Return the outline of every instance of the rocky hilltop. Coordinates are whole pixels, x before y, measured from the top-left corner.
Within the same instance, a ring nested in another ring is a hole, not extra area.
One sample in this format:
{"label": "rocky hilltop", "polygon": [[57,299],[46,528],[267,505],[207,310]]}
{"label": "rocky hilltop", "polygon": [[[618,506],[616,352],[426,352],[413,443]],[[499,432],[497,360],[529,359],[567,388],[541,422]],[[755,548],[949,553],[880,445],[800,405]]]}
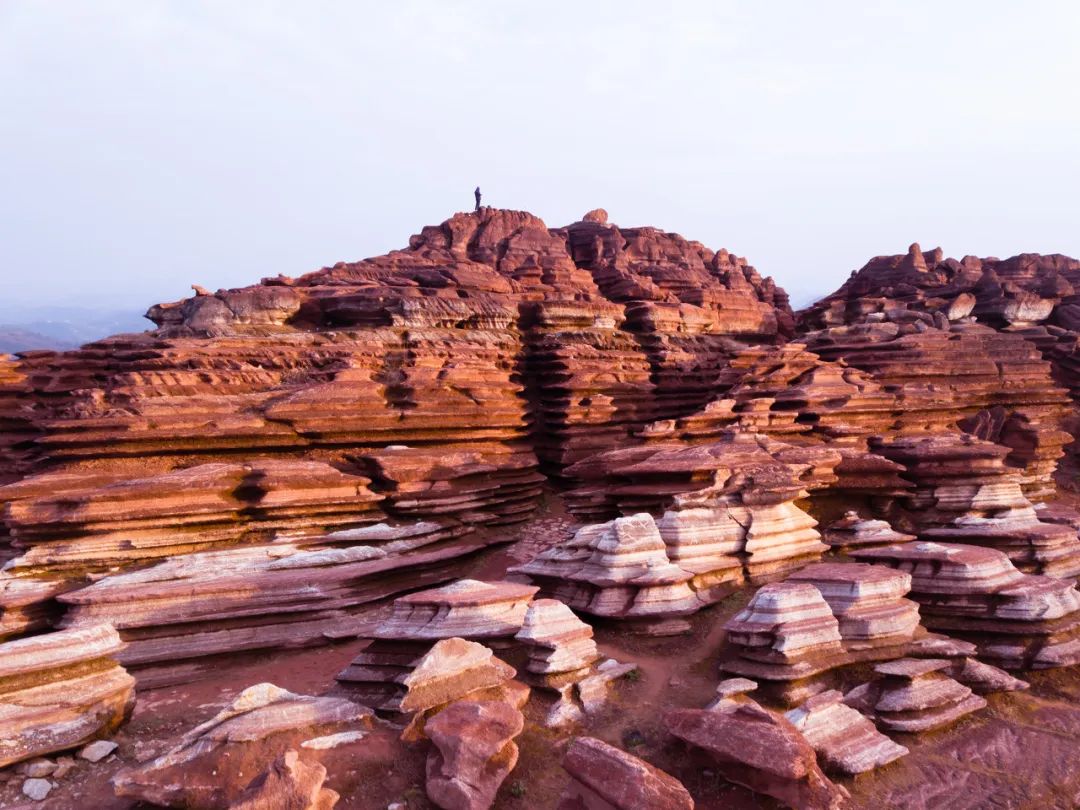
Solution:
{"label": "rocky hilltop", "polygon": [[[946,259],[940,250],[874,258],[834,293],[795,315],[784,292],[741,258],[654,228],[618,228],[601,209],[558,229],[525,212],[484,208],[423,229],[404,249],[356,262],[151,307],[152,332],[116,336],[69,351],[0,356],[0,694],[4,695],[0,798],[59,796],[63,806],[118,806],[137,800],[183,807],[521,807],[600,808],[760,806],[761,796],[792,807],[937,806],[950,800],[1064,807],[1080,793],[1071,765],[1080,739],[1079,517],[1072,489],[1080,387],[1080,262],[1063,256]],[[76,795],[62,751],[113,745],[90,779],[107,787]],[[230,695],[223,705],[196,697],[207,687]],[[153,720],[174,705],[175,733]]]}

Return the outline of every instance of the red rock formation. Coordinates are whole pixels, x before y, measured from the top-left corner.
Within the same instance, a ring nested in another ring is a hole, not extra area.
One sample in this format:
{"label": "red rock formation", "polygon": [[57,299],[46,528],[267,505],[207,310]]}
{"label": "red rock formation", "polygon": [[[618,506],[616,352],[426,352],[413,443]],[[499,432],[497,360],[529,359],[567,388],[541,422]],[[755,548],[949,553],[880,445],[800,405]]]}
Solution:
{"label": "red rock formation", "polygon": [[1039,514],[1023,493],[1022,480],[1017,470],[1004,464],[1009,448],[961,434],[940,434],[929,437],[904,437],[870,442],[875,451],[904,466],[906,478],[914,483],[913,493],[899,501],[906,520],[917,528],[920,537],[927,540],[988,546],[1005,552],[1016,567],[1023,571],[1067,578],[1080,574],[1080,542],[1075,527],[1040,521]]}
{"label": "red rock formation", "polygon": [[117,795],[158,805],[187,807],[193,810],[223,810],[242,798],[253,780],[252,773],[259,774],[288,752],[304,749],[303,741],[323,735],[372,728],[371,710],[347,700],[294,694],[266,682],[246,689],[229,705],[212,718],[188,731],[169,750],[148,762],[120,770],[112,780]]}
{"label": "red rock formation", "polygon": [[394,711],[401,710],[414,671],[440,640],[459,638],[506,645],[523,625],[529,602],[538,589],[532,586],[506,582],[488,583],[471,580],[462,580],[448,586],[399,597],[395,600],[392,615],[374,629],[371,642],[337,678],[353,697],[372,707]]}
{"label": "red rock formation", "polygon": [[536,583],[549,595],[575,609],[600,617],[620,620],[639,632],[661,635],[683,632],[688,627],[679,617],[691,614],[729,595],[742,580],[737,560],[723,555],[712,555],[707,562],[700,556],[694,565],[685,568],[669,560],[668,547],[652,517],[644,513],[581,528],[570,540],[546,550],[528,563],[509,570]]}
{"label": "red rock formation", "polygon": [[[852,365],[869,371],[881,382],[900,383],[909,402],[919,386],[934,379],[938,393],[966,390],[966,395],[955,400],[955,413],[973,416],[975,410],[1003,408],[1005,413],[993,421],[1028,420],[1006,430],[1003,442],[1013,449],[1013,460],[1025,467],[1033,480],[1026,485],[1027,494],[1043,499],[1053,492],[1044,470],[1060,455],[1060,445],[1069,441],[1058,432],[1059,420],[1048,414],[1047,374],[1031,362],[1037,351],[1053,366],[1055,378],[1077,398],[1080,367],[1076,361],[1077,298],[1074,288],[1080,280],[1080,261],[1059,255],[1022,254],[1005,260],[967,256],[963,260],[945,259],[940,249],[925,254],[914,244],[907,255],[876,257],[838,290],[799,315],[803,330],[823,330],[806,338],[811,348],[826,357],[842,356]],[[956,350],[952,357],[941,353],[942,343]],[[991,382],[995,375],[1001,380],[996,392]],[[991,329],[972,324],[975,319]],[[984,438],[1000,439],[978,432]]]}
{"label": "red rock formation", "polygon": [[728,780],[777,799],[791,807],[812,810],[840,808],[848,795],[845,789],[832,783],[819,768],[814,750],[789,721],[752,703],[729,706],[719,710],[681,709],[668,714],[666,724],[671,733],[707,755],[709,762]]}
{"label": "red rock formation", "polygon": [[326,769],[321,763],[307,763],[300,760],[298,751],[290,750],[273,762],[245,791],[228,809],[235,810],[332,810],[340,797],[336,792],[322,786],[326,776]]}
{"label": "red rock formation", "polygon": [[396,527],[381,524],[319,536],[178,556],[148,568],[106,576],[93,584],[58,597],[67,610],[61,624],[68,627],[101,620],[114,622],[128,645],[119,657],[138,676],[140,686],[149,687],[181,682],[214,671],[216,656],[238,652],[299,647],[324,643],[327,636],[353,637],[368,624],[359,608],[416,587],[453,579],[463,560],[486,546],[468,537],[459,540],[455,532],[438,523],[428,522]]}
{"label": "red rock formation", "polygon": [[1080,663],[1080,594],[1069,580],[1023,574],[1014,567],[1005,554],[992,548],[925,542],[918,542],[880,548],[853,550],[851,555],[858,559],[892,566],[912,575],[910,598],[919,603],[922,623],[928,628],[974,642],[982,659],[1008,669],[1040,669]]}
{"label": "red rock formation", "polygon": [[876,769],[908,754],[908,749],[894,742],[876,730],[872,722],[855,710],[844,704],[842,694],[834,689],[809,698],[802,706],[787,712],[785,716],[814,748],[826,769],[848,775],[863,773]]}
{"label": "red rock formation", "polygon": [[134,706],[134,680],[114,659],[124,644],[111,626],[100,624],[79,629],[56,632],[0,644],[0,767],[33,757],[77,747],[116,730],[127,718]]}
{"label": "red rock formation", "polygon": [[425,723],[425,733],[435,746],[427,761],[426,793],[437,806],[446,810],[487,810],[492,807],[498,789],[518,761],[518,749],[513,740],[524,729],[524,716],[514,705],[501,701],[464,701],[454,702]]}
{"label": "red rock formation", "polygon": [[895,659],[908,653],[915,641],[925,635],[915,603],[904,598],[911,586],[910,578],[881,566],[852,564],[820,563],[801,569],[784,582],[767,585],[754,594],[747,607],[726,623],[727,650],[721,664],[722,671],[763,681],[763,692],[790,706],[828,687],[828,674],[854,663]]}
{"label": "red rock formation", "polygon": [[869,547],[902,543],[914,540],[915,536],[895,531],[887,521],[861,518],[857,511],[847,511],[842,519],[829,525],[821,537],[826,544],[841,551],[855,547]]}
{"label": "red rock formation", "polygon": [[855,688],[844,697],[845,703],[859,710],[875,721],[883,730],[913,733],[938,729],[986,706],[985,699],[973,694],[971,689],[955,681],[940,671],[949,667],[949,661],[933,659],[903,659],[875,665],[875,672],[883,677]]}
{"label": "red rock formation", "polygon": [[670,775],[623,751],[591,737],[576,737],[567,749],[561,765],[573,777],[559,800],[557,810],[636,810],[643,807],[652,810],[694,810],[694,801],[681,783]]}

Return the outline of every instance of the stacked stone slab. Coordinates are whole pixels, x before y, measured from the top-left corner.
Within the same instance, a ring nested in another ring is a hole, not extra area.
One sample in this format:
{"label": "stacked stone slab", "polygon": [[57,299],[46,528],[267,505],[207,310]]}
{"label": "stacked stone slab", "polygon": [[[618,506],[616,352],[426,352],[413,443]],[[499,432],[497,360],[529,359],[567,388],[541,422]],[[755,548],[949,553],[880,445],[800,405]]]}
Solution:
{"label": "stacked stone slab", "polygon": [[846,651],[850,653],[874,653],[887,657],[894,651],[900,655],[915,637],[919,628],[919,609],[917,604],[905,597],[911,589],[911,578],[904,573],[869,564],[817,563],[793,573],[786,581],[808,583],[817,589],[838,621],[839,631]]}
{"label": "stacked stone slab", "polygon": [[831,669],[843,661],[845,653],[838,621],[820,592],[812,585],[805,583],[783,582],[766,585],[757,591],[747,606],[726,623],[728,655],[721,665],[724,672],[780,684],[787,690],[811,677]]}
{"label": "stacked stone slab", "polygon": [[555,599],[536,599],[529,605],[522,626],[514,638],[526,646],[529,656],[526,668],[533,681],[538,685],[557,687],[587,673],[600,658],[593,636],[593,628],[576,617],[569,607]]}
{"label": "stacked stone slab", "polygon": [[976,643],[980,659],[1007,669],[1043,669],[1080,663],[1080,595],[1071,581],[1019,572],[1003,552],[983,547],[917,541],[901,545],[852,551],[852,556],[868,562],[887,565],[912,575],[911,599],[919,603],[922,622],[927,628]]}
{"label": "stacked stone slab", "polygon": [[216,655],[300,647],[325,643],[327,637],[354,636],[370,623],[365,616],[365,607],[405,591],[453,579],[465,559],[488,547],[473,535],[459,537],[461,526],[432,521],[394,526],[384,523],[330,534],[179,556],[143,569],[105,576],[94,584],[58,596],[66,609],[62,626],[79,626],[87,622],[108,621],[115,625],[127,643],[119,659],[138,676],[141,688],[179,683],[216,671]]}
{"label": "stacked stone slab", "polygon": [[915,733],[929,731],[947,726],[962,717],[986,707],[985,699],[972,693],[972,689],[955,681],[942,671],[949,667],[949,661],[938,659],[901,659],[876,665],[874,669],[881,678],[855,688],[844,697],[844,702],[868,716],[884,731]]}
{"label": "stacked stone slab", "polygon": [[801,569],[784,582],[766,585],[755,594],[745,609],[726,622],[727,652],[721,665],[722,671],[763,681],[763,691],[790,705],[828,687],[829,673],[855,663],[892,659],[907,654],[913,642],[926,633],[920,626],[918,606],[905,597],[912,583],[909,577],[878,565],[821,563]]}
{"label": "stacked stone slab", "polygon": [[419,663],[438,641],[455,637],[495,644],[508,644],[523,625],[529,603],[538,587],[506,582],[489,583],[472,580],[461,580],[450,585],[399,597],[394,601],[392,614],[371,632],[371,642],[337,677],[352,696],[366,705],[382,710],[399,711],[407,689],[405,682]]}
{"label": "stacked stone slab", "polygon": [[846,775],[855,775],[879,768],[908,754],[909,750],[878,731],[870,720],[844,703],[844,695],[835,689],[811,697],[800,707],[786,712],[785,716],[813,747],[826,770]]}
{"label": "stacked stone slab", "polygon": [[602,454],[575,465],[569,471],[588,483],[566,495],[570,510],[583,517],[647,510],[654,517],[674,563],[700,573],[726,558],[725,568],[740,564],[751,582],[768,581],[815,560],[826,548],[815,528],[816,522],[794,502],[813,490],[836,480],[831,472],[841,460],[840,454],[818,447],[796,448],[758,434],[729,431],[713,443],[698,445],[656,443]]}
{"label": "stacked stone slab", "polygon": [[737,559],[721,554],[710,555],[708,565],[700,556],[689,570],[670,560],[667,545],[651,515],[642,513],[580,528],[570,540],[545,550],[527,564],[510,568],[511,572],[535,582],[547,596],[565,603],[570,608],[602,618],[618,620],[639,631],[651,634],[666,634],[685,631],[689,627],[682,618],[724,598],[742,583],[741,571]]}
{"label": "stacked stone slab", "polygon": [[123,643],[113,627],[101,624],[77,629],[55,632],[0,644],[0,767],[23,760],[76,747],[116,731],[126,720],[134,706],[134,679],[116,662],[116,655],[123,649]]}
{"label": "stacked stone slab", "polygon": [[610,688],[615,681],[637,668],[635,664],[622,664],[612,659],[602,660],[593,637],[593,629],[576,617],[569,607],[557,600],[537,599],[530,604],[522,628],[515,637],[527,650],[528,656],[524,678],[526,682],[556,695],[555,702],[548,707],[544,724],[550,727],[560,727],[579,722],[603,710],[608,702]]}
{"label": "stacked stone slab", "polygon": [[400,709],[414,714],[401,739],[411,742],[429,740],[432,744],[426,763],[426,789],[428,797],[438,806],[446,809],[492,807],[496,791],[517,762],[518,749],[513,739],[525,728],[521,710],[529,698],[529,688],[514,680],[515,670],[494,656],[490,649],[479,643],[455,637],[438,641],[423,657],[403,681],[405,692],[400,703]]}
{"label": "stacked stone slab", "polygon": [[863,518],[855,511],[847,511],[843,518],[830,524],[822,534],[822,540],[832,548],[842,551],[855,547],[869,547],[898,544],[915,540],[916,536],[895,531],[888,522],[883,520]]}
{"label": "stacked stone slab", "polygon": [[925,540],[988,546],[1005,552],[1016,567],[1025,572],[1070,578],[1080,574],[1080,540],[1074,527],[1042,521],[1030,500],[1024,495],[1019,473],[1005,464],[1008,448],[961,434],[939,434],[929,437],[902,437],[873,441],[875,451],[905,466],[905,476],[914,483],[914,491],[902,500],[902,509],[906,517],[918,527],[919,536]]}
{"label": "stacked stone slab", "polygon": [[0,489],[0,500],[8,500],[5,517],[17,555],[0,574],[1,611],[0,628],[5,636],[43,629],[59,615],[52,597],[85,583],[88,576],[158,561],[168,557],[262,542],[279,533],[318,533],[326,526],[361,526],[381,519],[380,496],[370,491],[368,478],[346,474],[324,463],[310,461],[266,460],[247,463],[213,463],[142,478],[117,478],[113,472],[55,473],[27,479]]}

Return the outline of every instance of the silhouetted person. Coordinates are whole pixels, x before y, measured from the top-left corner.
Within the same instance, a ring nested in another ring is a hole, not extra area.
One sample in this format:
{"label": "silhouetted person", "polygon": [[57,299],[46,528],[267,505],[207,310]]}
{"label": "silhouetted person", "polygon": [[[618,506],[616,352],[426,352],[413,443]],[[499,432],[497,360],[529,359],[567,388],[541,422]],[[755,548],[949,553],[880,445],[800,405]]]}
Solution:
{"label": "silhouetted person", "polygon": [[475,202],[475,211],[479,212],[481,205],[481,191],[478,185],[474,190]]}

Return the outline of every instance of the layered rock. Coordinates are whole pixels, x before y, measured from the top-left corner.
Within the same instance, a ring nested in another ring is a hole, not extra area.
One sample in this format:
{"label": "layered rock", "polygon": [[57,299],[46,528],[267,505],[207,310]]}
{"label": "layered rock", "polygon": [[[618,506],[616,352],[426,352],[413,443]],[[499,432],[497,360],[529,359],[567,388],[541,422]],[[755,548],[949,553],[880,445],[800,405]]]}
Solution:
{"label": "layered rock", "polygon": [[814,749],[786,718],[767,711],[753,702],[727,706],[720,710],[680,709],[667,714],[666,724],[670,733],[704,753],[710,764],[727,780],[772,797],[792,807],[810,810],[839,808],[848,796],[846,789],[831,782],[818,766]]}
{"label": "layered rock", "polygon": [[822,540],[828,545],[841,551],[854,547],[870,547],[903,543],[916,539],[914,535],[905,534],[894,530],[888,522],[883,520],[862,518],[856,511],[847,511],[842,519],[830,524],[822,534]]}
{"label": "layered rock", "polygon": [[647,512],[581,528],[570,540],[542,552],[530,562],[510,569],[514,573],[526,576],[541,587],[546,595],[563,602],[571,608],[600,617],[629,622],[643,632],[664,634],[683,631],[686,626],[679,618],[693,613],[727,596],[742,581],[737,562],[722,555],[713,555],[706,566],[700,558],[696,567],[700,573],[682,567],[669,559],[668,548],[653,518]]}
{"label": "layered rock", "polygon": [[320,461],[266,460],[247,463],[212,463],[142,478],[119,478],[113,473],[52,473],[2,487],[0,499],[9,501],[4,514],[15,549],[21,553],[0,572],[0,589],[4,605],[0,628],[7,635],[45,628],[58,612],[50,599],[85,582],[87,576],[176,556],[263,542],[277,533],[317,533],[327,526],[362,526],[384,517],[377,505],[382,497],[370,491],[368,478],[346,474]]}
{"label": "layered rock", "polygon": [[780,684],[785,688],[785,695],[794,685],[843,663],[845,652],[837,620],[819,591],[812,585],[805,583],[772,583],[759,589],[746,607],[726,623],[728,657],[720,664],[725,672]]}
{"label": "layered rock", "polygon": [[[1017,333],[970,322],[961,313],[910,308],[906,302],[884,297],[854,302],[856,309],[847,311],[844,326],[827,317],[830,327],[802,336],[809,349],[826,360],[840,360],[869,374],[875,381],[896,393],[901,425],[907,429],[941,430],[962,422],[979,435],[1010,447],[1009,463],[1023,470],[1024,493],[1040,501],[1054,492],[1050,475],[1071,437],[1061,429],[1069,407],[1065,392],[1055,384],[1050,364],[1043,359],[1037,346]],[[879,277],[870,284],[888,285]]]}
{"label": "layered rock", "polygon": [[339,698],[298,695],[265,683],[248,688],[214,717],[188,731],[165,753],[148,762],[120,770],[112,780],[117,795],[159,805],[188,807],[194,810],[223,810],[241,799],[251,799],[245,793],[252,781],[252,764],[257,775],[291,751],[304,750],[303,741],[323,735],[371,727],[371,710],[352,702]]}
{"label": "layered rock", "polygon": [[817,589],[838,621],[838,628],[845,650],[854,653],[873,650],[887,656],[891,653],[890,648],[905,649],[916,636],[920,621],[918,605],[905,597],[911,589],[911,578],[904,573],[869,564],[818,563],[801,569],[790,576],[786,582],[807,583]]}
{"label": "layered rock", "polygon": [[1017,570],[1002,551],[984,547],[926,542],[919,542],[881,548],[853,550],[852,555],[860,560],[887,565],[910,574],[912,582],[910,598],[919,603],[922,623],[929,628],[976,643],[980,658],[1007,669],[1040,669],[1080,663],[1080,594],[1069,580],[1025,574]]}
{"label": "layered rock", "polygon": [[217,655],[323,644],[330,637],[354,636],[368,625],[364,607],[402,592],[452,579],[464,560],[487,546],[473,536],[461,537],[458,525],[430,522],[392,526],[384,523],[336,533],[180,556],[137,571],[106,576],[95,583],[58,597],[67,608],[62,624],[69,627],[102,620],[113,622],[127,643],[120,659],[135,671],[142,687],[156,686],[185,681],[214,670]]}
{"label": "layered rock", "polygon": [[678,780],[646,762],[606,743],[591,737],[577,737],[570,744],[562,761],[562,766],[572,777],[561,796],[556,810],[636,810],[643,807],[652,810],[693,810],[694,800]]}
{"label": "layered rock", "polygon": [[843,458],[839,453],[817,447],[797,448],[754,433],[729,431],[710,444],[693,445],[654,443],[598,455],[567,470],[588,483],[566,495],[570,509],[583,517],[643,509],[654,515],[672,562],[695,573],[715,572],[712,578],[738,582],[738,567],[753,582],[769,581],[818,558],[826,548],[815,528],[817,522],[796,505],[795,501],[836,480],[833,471]]}
{"label": "layered rock", "polygon": [[870,771],[894,761],[908,754],[908,748],[897,744],[876,729],[873,723],[857,711],[845,704],[843,694],[835,689],[810,697],[802,706],[787,712],[785,716],[812,746],[826,769],[846,775],[853,775]]}
{"label": "layered rock", "polygon": [[1080,540],[1075,527],[1058,523],[1043,522],[1029,499],[1024,495],[1021,477],[1016,469],[1005,464],[1009,451],[1007,447],[960,434],[942,434],[929,437],[902,437],[877,440],[871,443],[875,451],[905,466],[905,477],[914,482],[913,492],[900,501],[904,516],[918,528],[919,536],[926,540],[988,546],[1005,552],[1016,567],[1026,572],[1070,578],[1080,574]]}
{"label": "layered rock", "polygon": [[134,680],[115,660],[124,645],[114,628],[100,624],[76,629],[50,633],[0,644],[0,767],[53,752],[73,748],[114,732],[125,722],[134,706]]}
{"label": "layered rock", "polygon": [[949,661],[937,659],[901,659],[874,666],[875,671],[881,678],[855,688],[844,697],[844,702],[871,718],[878,726],[887,731],[915,733],[941,728],[950,724],[962,717],[986,707],[985,700],[941,671],[949,667]]}
{"label": "layered rock", "polygon": [[407,694],[412,673],[439,640],[455,638],[507,644],[523,625],[529,602],[538,589],[532,586],[506,582],[488,583],[471,580],[461,580],[451,585],[398,597],[394,602],[392,614],[372,631],[371,643],[336,677],[356,699],[375,708],[395,711],[403,710],[402,700]]}
{"label": "layered rock", "polygon": [[907,654],[916,638],[925,634],[920,625],[917,605],[904,597],[912,585],[909,577],[881,566],[853,564],[819,563],[796,572],[785,582],[766,585],[757,592],[746,607],[726,623],[727,651],[720,667],[726,672],[764,681],[768,693],[791,705],[826,687],[827,673],[858,662],[887,660]]}
{"label": "layered rock", "polygon": [[517,762],[518,749],[513,740],[524,729],[524,717],[521,711],[529,697],[529,689],[513,679],[515,670],[494,656],[490,649],[479,643],[459,638],[449,638],[437,642],[402,682],[406,691],[400,702],[400,710],[415,713],[401,738],[410,742],[431,741],[426,763],[426,789],[428,797],[439,807],[449,810],[484,810],[492,806],[496,791]]}
{"label": "layered rock", "polygon": [[554,599],[537,599],[530,604],[521,629],[514,637],[527,648],[529,657],[526,668],[538,684],[554,685],[588,671],[600,658],[593,636],[592,627],[578,619],[566,605]]}

